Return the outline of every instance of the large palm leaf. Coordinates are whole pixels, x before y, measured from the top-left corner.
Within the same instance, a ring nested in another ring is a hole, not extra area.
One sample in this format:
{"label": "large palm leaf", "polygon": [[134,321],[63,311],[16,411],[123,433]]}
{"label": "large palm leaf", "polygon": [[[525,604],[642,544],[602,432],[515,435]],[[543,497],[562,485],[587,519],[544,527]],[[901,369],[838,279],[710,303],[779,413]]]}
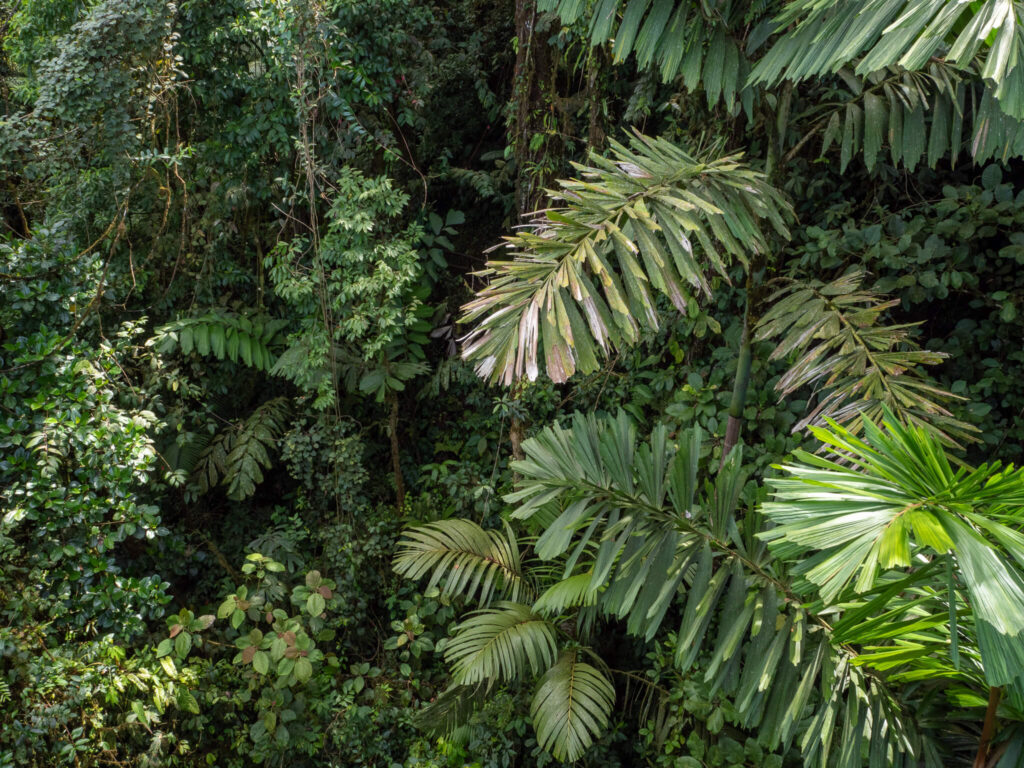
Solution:
{"label": "large palm leaf", "polygon": [[523,444],[526,459],[514,465],[522,477],[521,489],[505,499],[519,506],[513,514],[541,526],[537,554],[563,564],[566,580],[575,582],[568,595],[590,594],[596,608],[611,617],[624,619],[630,632],[652,638],[674,604],[680,616],[679,631],[674,635],[676,668],[694,674],[696,665],[714,693],[731,697],[743,726],[754,730],[772,747],[798,742],[808,764],[861,765],[860,744],[879,758],[872,765],[912,765],[922,756],[924,739],[885,682],[866,665],[857,664],[857,650],[835,639],[830,617],[819,616],[755,534],[761,529],[757,513],[739,517],[737,507],[743,480],[736,451],[713,483],[700,480],[701,433],[688,429],[674,447],[661,427],[646,441],[639,441],[630,421],[621,415],[615,419],[576,416],[570,429],[551,427]]}
{"label": "large palm leaf", "polygon": [[491,279],[487,287],[465,306],[462,321],[478,323],[465,340],[464,357],[475,362],[479,374],[508,384],[524,376],[534,380],[539,370],[538,358],[542,353],[548,376],[560,383],[577,371],[596,371],[600,357],[638,340],[641,327],[658,328],[653,291],[666,295],[679,311],[685,311],[694,293],[710,293],[709,270],[724,277],[731,261],[768,248],[760,223],[765,218],[782,236],[788,236],[784,220],[789,208],[761,174],[746,167],[737,154],[719,158],[692,156],[665,140],[636,134],[628,147],[612,142],[611,159],[592,154],[589,166],[576,165],[581,180],[560,181],[561,191],[552,194],[564,205],[539,212],[519,234],[507,238],[513,260],[489,262],[483,274]]}
{"label": "large palm leaf", "polygon": [[780,557],[801,561],[795,570],[817,585],[826,604],[834,602],[848,589],[860,592],[873,588],[881,572],[918,568],[936,558],[949,558],[966,587],[987,679],[992,686],[1024,684],[1024,537],[1019,530],[1024,520],[1024,470],[989,463],[972,470],[962,466],[955,471],[936,438],[921,428],[905,426],[889,414],[882,429],[865,420],[863,439],[832,421],[827,429],[813,428],[816,437],[840,456],[839,460],[797,452],[797,462],[782,467],[789,476],[769,480],[775,497],[762,508],[777,526],[760,534]]}
{"label": "large palm leaf", "polygon": [[923,69],[934,56],[966,69],[980,53],[984,56],[980,74],[989,84],[1003,111],[1016,120],[1024,119],[1024,4],[1016,0],[983,0],[971,4],[955,0],[792,0],[776,20],[779,29],[787,30],[753,69],[753,81],[772,83],[784,78],[798,80],[835,72],[852,63],[857,74],[867,74],[895,65],[907,70]]}

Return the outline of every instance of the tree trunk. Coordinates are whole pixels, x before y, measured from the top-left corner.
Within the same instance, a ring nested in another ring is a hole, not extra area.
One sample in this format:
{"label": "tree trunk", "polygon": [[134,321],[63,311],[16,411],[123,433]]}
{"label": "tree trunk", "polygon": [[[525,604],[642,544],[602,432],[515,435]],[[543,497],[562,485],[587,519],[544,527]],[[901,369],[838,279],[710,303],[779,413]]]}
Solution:
{"label": "tree trunk", "polygon": [[525,455],[522,449],[522,443],[525,438],[525,426],[522,420],[517,416],[513,415],[510,422],[509,435],[511,446],[513,460],[520,461],[524,459]]}
{"label": "tree trunk", "polygon": [[399,405],[397,393],[391,391],[389,398],[391,405],[389,425],[392,466],[393,470],[396,496],[396,504],[400,512],[404,506],[405,491],[403,478],[400,463],[400,449],[398,435]]}
{"label": "tree trunk", "polygon": [[545,180],[527,168],[542,161],[545,153],[545,146],[531,148],[532,137],[543,128],[543,112],[549,105],[544,93],[544,85],[548,80],[552,65],[551,54],[544,35],[536,30],[538,15],[535,0],[516,0],[514,20],[517,40],[517,46],[513,84],[513,103],[511,133],[514,156],[517,164],[516,193],[516,208],[520,216],[535,209],[543,193]]}

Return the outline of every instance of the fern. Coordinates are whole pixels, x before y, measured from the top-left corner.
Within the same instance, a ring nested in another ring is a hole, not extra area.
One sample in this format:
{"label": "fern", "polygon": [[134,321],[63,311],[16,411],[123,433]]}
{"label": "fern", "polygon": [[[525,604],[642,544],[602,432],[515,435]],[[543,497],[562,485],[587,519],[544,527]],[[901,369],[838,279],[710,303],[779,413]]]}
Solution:
{"label": "fern", "polygon": [[160,326],[148,343],[154,346],[159,353],[168,354],[178,349],[184,354],[212,355],[218,359],[239,362],[259,370],[270,371],[276,362],[276,356],[273,350],[280,342],[279,332],[288,324],[286,320],[261,317],[248,317],[216,310],[196,317],[180,319]]}
{"label": "fern", "polygon": [[270,455],[284,430],[290,411],[288,398],[280,397],[264,402],[243,421],[220,432],[212,438],[202,453],[193,471],[193,478],[200,493],[206,493],[216,486],[227,486],[227,494],[230,499],[239,500],[249,497],[255,492],[255,487],[264,480],[263,470],[272,467]]}

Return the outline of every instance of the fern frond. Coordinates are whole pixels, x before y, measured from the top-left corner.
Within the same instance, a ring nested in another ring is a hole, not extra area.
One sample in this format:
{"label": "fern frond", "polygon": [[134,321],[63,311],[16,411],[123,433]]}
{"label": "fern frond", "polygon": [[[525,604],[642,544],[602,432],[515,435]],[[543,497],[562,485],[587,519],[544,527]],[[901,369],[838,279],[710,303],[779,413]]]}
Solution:
{"label": "fern frond", "polygon": [[555,629],[550,623],[534,613],[530,606],[502,601],[489,608],[475,612],[458,624],[445,649],[445,658],[452,666],[453,681],[459,685],[472,685],[479,682],[510,681],[518,679],[528,672],[535,675],[541,673],[553,664],[556,658]]}
{"label": "fern frond", "polygon": [[479,324],[465,339],[463,357],[476,363],[477,374],[507,384],[522,377],[536,379],[541,349],[548,375],[559,383],[577,371],[592,372],[599,368],[599,358],[638,340],[640,327],[659,327],[651,288],[664,294],[684,313],[692,292],[710,293],[709,269],[724,277],[733,258],[745,263],[747,253],[764,251],[767,247],[760,220],[765,219],[781,234],[788,237],[784,219],[790,209],[762,175],[744,166],[737,154],[717,159],[692,157],[666,140],[636,134],[628,148],[613,142],[610,160],[592,153],[590,166],[576,166],[582,179],[559,182],[562,190],[553,195],[565,205],[539,212],[521,233],[507,238],[514,260],[489,262],[482,274],[491,278],[489,285],[464,307],[461,322]]}
{"label": "fern frond", "polygon": [[193,477],[200,493],[205,493],[218,485],[228,485],[228,498],[239,500],[249,497],[255,492],[255,487],[264,480],[263,470],[272,467],[270,456],[285,428],[290,411],[290,401],[283,396],[265,402],[256,408],[245,420],[222,431],[211,439],[200,456],[193,471]]}
{"label": "fern frond", "polygon": [[518,542],[507,523],[504,532],[484,529],[470,520],[449,519],[405,530],[393,563],[394,571],[408,578],[418,579],[431,572],[427,590],[439,585],[445,593],[470,598],[476,595],[481,605],[487,605],[496,594],[516,602],[532,597],[532,588],[523,570]]}
{"label": "fern frond", "polygon": [[258,317],[248,317],[217,310],[213,310],[200,316],[180,319],[160,326],[148,343],[153,345],[160,354],[168,354],[177,349],[186,355],[196,352],[201,355],[212,355],[218,359],[244,363],[259,370],[270,371],[276,360],[273,348],[280,343],[279,333],[287,324],[286,320]]}
{"label": "fern frond", "polygon": [[920,367],[940,363],[946,355],[919,349],[909,336],[913,324],[881,325],[881,318],[886,310],[898,304],[860,286],[865,278],[862,270],[854,270],[829,283],[814,281],[789,285],[772,296],[771,306],[755,328],[756,340],[776,339],[780,340],[770,359],[797,358],[775,387],[783,398],[806,386],[819,393],[818,406],[795,426],[798,431],[812,424],[820,425],[830,418],[845,424],[861,416],[876,420],[886,407],[910,422],[927,426],[949,444],[958,445],[958,440],[975,441],[975,428],[954,418],[946,406],[960,398],[929,383]]}

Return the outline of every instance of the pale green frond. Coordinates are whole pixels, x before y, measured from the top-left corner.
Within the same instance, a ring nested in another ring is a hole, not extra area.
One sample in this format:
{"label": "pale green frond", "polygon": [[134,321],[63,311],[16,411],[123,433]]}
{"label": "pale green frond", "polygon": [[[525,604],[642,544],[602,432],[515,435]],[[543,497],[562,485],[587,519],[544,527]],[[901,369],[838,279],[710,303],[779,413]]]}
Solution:
{"label": "pale green frond", "polygon": [[561,383],[577,372],[597,371],[600,359],[638,340],[641,327],[658,328],[659,319],[654,307],[654,292],[665,294],[679,311],[685,311],[693,293],[710,293],[709,271],[726,278],[729,264],[768,247],[760,222],[766,219],[779,234],[788,237],[785,220],[790,208],[760,174],[744,165],[739,156],[695,158],[666,140],[637,134],[627,147],[613,142],[610,159],[592,153],[589,166],[577,165],[578,179],[560,181],[560,191],[551,194],[564,205],[537,212],[520,233],[506,238],[512,261],[491,261],[481,275],[491,278],[488,286],[463,308],[462,322],[477,325],[464,339],[463,357],[475,363],[478,375],[508,384],[523,377],[536,379],[542,362],[550,378]]}
{"label": "pale green frond", "polygon": [[882,315],[897,303],[862,287],[864,271],[855,269],[828,283],[816,280],[789,284],[771,298],[772,305],[757,324],[755,339],[778,341],[769,359],[794,360],[775,386],[781,397],[787,397],[800,389],[811,388],[818,396],[817,405],[794,427],[794,431],[832,419],[841,423],[852,423],[857,430],[863,416],[870,419],[880,415],[880,409],[887,408],[907,420],[922,424],[951,445],[976,440],[976,428],[953,417],[947,406],[960,398],[929,383],[921,367],[942,362],[944,354],[919,349],[910,337],[911,325],[882,325]]}
{"label": "pale green frond", "polygon": [[532,597],[532,590],[523,569],[518,541],[507,524],[505,531],[486,530],[470,520],[448,519],[405,530],[393,563],[394,571],[408,578],[418,579],[430,573],[427,590],[438,585],[445,593],[470,598],[476,596],[481,604],[486,605],[496,594],[514,601]]}
{"label": "pale green frond", "polygon": [[538,744],[557,759],[569,762],[579,759],[607,726],[615,699],[614,686],[605,674],[595,667],[579,660],[579,650],[570,650],[562,654],[558,661],[542,678],[531,702],[531,717],[537,734]]}
{"label": "pale green frond", "polygon": [[453,681],[459,685],[472,685],[480,682],[509,681],[517,680],[528,673],[535,675],[544,671],[554,663],[557,654],[555,629],[549,622],[534,613],[530,606],[509,602],[498,602],[494,607],[475,612],[458,624],[445,649],[445,658],[452,666]]}

